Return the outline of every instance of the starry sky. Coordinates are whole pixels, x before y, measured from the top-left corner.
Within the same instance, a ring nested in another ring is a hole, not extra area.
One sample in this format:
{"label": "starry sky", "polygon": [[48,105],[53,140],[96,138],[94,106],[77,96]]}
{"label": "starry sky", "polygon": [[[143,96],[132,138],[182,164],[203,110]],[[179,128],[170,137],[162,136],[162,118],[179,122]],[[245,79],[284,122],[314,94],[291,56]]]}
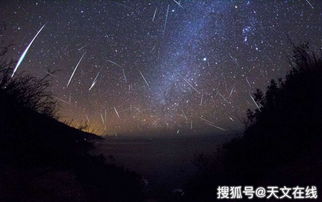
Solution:
{"label": "starry sky", "polygon": [[[287,38],[288,35],[295,43],[309,42],[314,49],[322,49],[322,1],[318,0],[97,0],[44,0],[40,1],[2,0],[0,4],[0,21],[7,28],[1,32],[0,39],[5,44],[13,43],[6,57],[19,60],[28,46],[30,46],[16,73],[26,72],[38,77],[42,77],[49,74],[51,81],[50,89],[59,103],[59,119],[76,127],[88,123],[90,131],[100,134],[114,135],[121,134],[135,135],[174,134],[229,133],[243,129],[246,109],[256,109],[257,104],[251,96],[256,88],[264,89],[272,78],[283,77],[290,68],[287,59],[291,52],[291,45]],[[35,40],[29,45],[37,33]]]}

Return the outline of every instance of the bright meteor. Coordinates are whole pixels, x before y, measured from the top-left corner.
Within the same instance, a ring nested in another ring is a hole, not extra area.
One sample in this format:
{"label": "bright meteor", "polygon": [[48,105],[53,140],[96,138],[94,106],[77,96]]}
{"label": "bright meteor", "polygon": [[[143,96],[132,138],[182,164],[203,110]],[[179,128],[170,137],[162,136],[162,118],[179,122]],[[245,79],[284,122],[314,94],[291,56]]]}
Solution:
{"label": "bright meteor", "polygon": [[67,84],[67,88],[68,87],[77,69],[79,65],[86,53],[87,52],[85,52],[80,59],[74,69]]}
{"label": "bright meteor", "polygon": [[15,73],[21,64],[25,57],[29,49],[34,41],[43,29],[44,28],[46,24],[44,24],[37,33],[27,47],[24,51],[23,53],[20,57],[15,67],[11,76],[12,77],[13,77]]}
{"label": "bright meteor", "polygon": [[89,91],[94,87],[96,83],[99,76],[100,72],[98,72],[92,83],[92,84],[89,89]]}

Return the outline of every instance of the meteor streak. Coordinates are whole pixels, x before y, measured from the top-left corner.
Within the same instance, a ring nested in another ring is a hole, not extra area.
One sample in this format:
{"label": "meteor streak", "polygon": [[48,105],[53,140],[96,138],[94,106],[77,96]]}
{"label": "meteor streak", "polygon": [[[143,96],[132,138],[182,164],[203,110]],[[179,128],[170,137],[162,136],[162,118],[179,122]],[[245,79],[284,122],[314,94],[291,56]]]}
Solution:
{"label": "meteor streak", "polygon": [[173,0],[179,7],[183,8],[184,7],[180,4],[181,3],[175,0]]}
{"label": "meteor streak", "polygon": [[127,78],[125,72],[125,70],[123,68],[122,71],[125,83],[127,83]]}
{"label": "meteor streak", "polygon": [[92,83],[92,84],[89,89],[89,91],[94,87],[97,81],[98,77],[100,73],[101,72],[98,72]]}
{"label": "meteor streak", "polygon": [[188,81],[184,78],[182,79],[194,90],[199,94],[201,93]]}
{"label": "meteor streak", "polygon": [[87,114],[85,116],[88,123],[90,122],[90,120]]}
{"label": "meteor streak", "polygon": [[11,76],[12,77],[13,77],[15,73],[21,64],[25,57],[29,49],[33,43],[34,41],[43,29],[44,28],[46,24],[44,24],[37,33],[29,44],[20,57],[15,67]]}
{"label": "meteor streak", "polygon": [[214,127],[222,131],[227,131],[225,129],[215,125],[214,123],[202,117],[199,118],[204,121],[209,125]]}
{"label": "meteor streak", "polygon": [[157,9],[156,7],[152,18],[152,22],[154,22],[156,16],[157,10]]}
{"label": "meteor streak", "polygon": [[232,95],[234,91],[234,88],[236,87],[233,86],[230,92],[229,97],[229,99]]}
{"label": "meteor streak", "polygon": [[183,115],[186,121],[188,120],[188,119],[183,109],[182,111]]}
{"label": "meteor streak", "polygon": [[306,0],[306,2],[310,5],[313,10],[314,8],[312,4],[311,4],[309,0]]}
{"label": "meteor streak", "polygon": [[252,87],[247,77],[246,76],[246,81],[250,88]]}
{"label": "meteor streak", "polygon": [[149,84],[145,78],[141,71],[139,71],[140,74],[143,79],[148,87],[149,87]]}
{"label": "meteor streak", "polygon": [[85,52],[80,59],[74,69],[67,84],[67,88],[68,87],[77,69],[79,65],[86,53],[87,52]]}
{"label": "meteor streak", "polygon": [[66,104],[72,104],[69,102],[65,101],[65,100],[60,98],[56,96],[52,96],[55,98],[59,101],[60,101]]}
{"label": "meteor streak", "polygon": [[169,10],[169,6],[170,6],[168,3],[166,14],[164,25],[164,29],[163,32],[165,32],[168,19]]}
{"label": "meteor streak", "polygon": [[77,50],[80,51],[86,47],[88,46],[86,45],[82,46],[82,47]]}
{"label": "meteor streak", "polygon": [[119,67],[121,67],[119,64],[113,61],[109,60],[106,60],[109,62]]}
{"label": "meteor streak", "polygon": [[261,110],[259,106],[251,94],[250,96],[251,98],[254,103],[258,109],[260,112]]}
{"label": "meteor streak", "polygon": [[102,121],[102,125],[103,123],[105,126],[105,121],[103,116],[101,112],[100,116]]}
{"label": "meteor streak", "polygon": [[118,112],[116,108],[114,107],[113,107],[115,112],[119,119],[120,119],[119,113]]}
{"label": "meteor streak", "polygon": [[203,92],[201,95],[200,106],[202,106],[203,102]]}

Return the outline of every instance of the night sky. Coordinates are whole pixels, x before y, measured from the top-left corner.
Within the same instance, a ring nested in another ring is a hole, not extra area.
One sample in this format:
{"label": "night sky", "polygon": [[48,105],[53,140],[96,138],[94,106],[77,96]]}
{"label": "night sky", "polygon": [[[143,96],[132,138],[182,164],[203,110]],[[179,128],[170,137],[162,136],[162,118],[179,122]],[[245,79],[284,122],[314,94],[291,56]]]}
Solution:
{"label": "night sky", "polygon": [[[287,59],[291,52],[291,45],[287,38],[287,34],[295,43],[310,42],[312,49],[322,49],[322,0],[214,0],[209,1],[193,0],[86,0],[79,1],[73,0],[50,0],[36,1],[0,0],[0,21],[6,24],[6,29],[0,37],[6,44],[14,43],[6,57],[19,61],[27,47],[31,44],[15,74],[26,72],[38,77],[50,74],[53,93],[58,101],[60,120],[66,121],[75,126],[88,122],[91,130],[98,134],[130,134],[151,135],[160,133],[181,135],[207,133],[229,133],[242,129],[246,110],[257,108],[251,94],[257,88],[263,89],[271,79],[283,77],[290,68]],[[39,31],[32,44],[30,43]]]}

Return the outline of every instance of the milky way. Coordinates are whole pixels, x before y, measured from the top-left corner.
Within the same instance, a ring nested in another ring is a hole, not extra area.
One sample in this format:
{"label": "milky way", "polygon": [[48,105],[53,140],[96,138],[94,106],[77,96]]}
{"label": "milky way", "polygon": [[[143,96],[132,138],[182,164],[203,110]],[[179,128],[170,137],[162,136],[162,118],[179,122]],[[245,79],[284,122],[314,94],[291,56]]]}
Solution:
{"label": "milky way", "polygon": [[322,2],[318,0],[248,0],[214,0],[210,1],[182,0],[145,1],[141,0],[123,1],[57,1],[53,0],[33,1],[4,0],[0,2],[1,9],[0,18],[6,29],[0,33],[2,45],[14,43],[6,57],[18,60],[42,26],[46,25],[33,42],[15,74],[25,72],[40,77],[50,74],[51,81],[51,89],[59,104],[59,119],[77,127],[87,122],[90,131],[107,135],[126,134],[136,135],[171,134],[231,133],[242,129],[246,110],[256,108],[257,104],[253,99],[252,94],[256,88],[264,89],[271,79],[283,77],[289,69],[288,58],[291,52],[291,45],[287,36],[297,43],[310,42],[312,49],[322,49]]}

